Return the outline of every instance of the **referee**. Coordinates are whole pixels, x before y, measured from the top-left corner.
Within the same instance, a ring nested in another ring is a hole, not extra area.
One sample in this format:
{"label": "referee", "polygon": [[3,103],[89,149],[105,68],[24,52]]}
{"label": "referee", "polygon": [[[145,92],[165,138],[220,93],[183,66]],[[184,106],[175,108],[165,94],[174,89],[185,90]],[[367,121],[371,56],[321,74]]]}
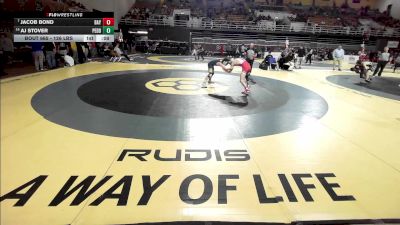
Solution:
{"label": "referee", "polygon": [[[378,62],[375,70],[373,74],[373,76],[376,76],[377,72],[380,77],[385,67],[390,60],[390,56],[389,49],[388,47],[385,47],[383,53],[379,53],[378,56]],[[378,72],[379,70],[379,74]]]}
{"label": "referee", "polygon": [[[255,57],[256,59],[256,54],[254,50],[254,43],[251,43],[249,48],[246,52],[246,61],[250,64],[251,68],[252,69],[254,61]],[[251,77],[250,76],[251,70],[246,76],[247,81],[249,81],[253,83],[254,84],[256,84],[255,80]]]}

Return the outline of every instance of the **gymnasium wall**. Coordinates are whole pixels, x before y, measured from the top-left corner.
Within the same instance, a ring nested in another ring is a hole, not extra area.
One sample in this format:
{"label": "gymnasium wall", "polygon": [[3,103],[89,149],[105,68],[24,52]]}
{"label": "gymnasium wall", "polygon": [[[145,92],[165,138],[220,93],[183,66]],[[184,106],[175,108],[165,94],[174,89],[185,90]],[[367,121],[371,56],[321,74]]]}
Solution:
{"label": "gymnasium wall", "polygon": [[139,8],[144,7],[145,7],[163,4],[167,1],[163,0],[136,0],[136,4]]}
{"label": "gymnasium wall", "polygon": [[130,10],[132,6],[136,1],[137,0],[120,0],[116,1],[106,0],[78,0],[78,2],[82,3],[86,8],[90,10],[95,9],[100,11],[109,12],[114,12],[115,24],[116,29],[118,26],[119,21],[121,18],[123,16]]}
{"label": "gymnasium wall", "polygon": [[148,38],[154,40],[168,40],[184,42],[189,42],[190,40],[190,33],[189,29],[184,28],[180,27],[156,27],[151,31],[149,31]]}
{"label": "gymnasium wall", "polygon": [[382,12],[386,11],[388,5],[392,4],[391,15],[391,16],[395,18],[400,19],[400,0],[380,0],[382,1],[377,1],[376,7],[378,8],[380,12]]}

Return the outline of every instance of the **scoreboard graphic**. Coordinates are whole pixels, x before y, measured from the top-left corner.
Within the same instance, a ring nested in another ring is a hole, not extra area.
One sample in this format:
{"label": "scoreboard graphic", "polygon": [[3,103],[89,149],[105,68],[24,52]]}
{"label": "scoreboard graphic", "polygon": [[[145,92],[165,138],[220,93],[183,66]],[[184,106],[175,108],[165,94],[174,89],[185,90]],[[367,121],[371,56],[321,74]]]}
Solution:
{"label": "scoreboard graphic", "polygon": [[73,13],[49,13],[41,14],[37,13],[20,15],[20,17],[14,18],[14,42],[114,42],[114,16],[113,12],[75,12]]}

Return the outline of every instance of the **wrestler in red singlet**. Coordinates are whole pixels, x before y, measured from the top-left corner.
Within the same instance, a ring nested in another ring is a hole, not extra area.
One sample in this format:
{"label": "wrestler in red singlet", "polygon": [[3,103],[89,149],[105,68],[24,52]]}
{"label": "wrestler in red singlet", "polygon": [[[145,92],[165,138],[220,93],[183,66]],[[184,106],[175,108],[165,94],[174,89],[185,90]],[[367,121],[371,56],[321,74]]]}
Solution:
{"label": "wrestler in red singlet", "polygon": [[240,81],[244,88],[243,94],[249,94],[250,92],[249,86],[247,81],[246,76],[250,71],[251,73],[251,66],[245,59],[239,58],[235,58],[231,59],[231,64],[233,67],[236,66],[241,66],[242,68],[242,72],[240,75]]}

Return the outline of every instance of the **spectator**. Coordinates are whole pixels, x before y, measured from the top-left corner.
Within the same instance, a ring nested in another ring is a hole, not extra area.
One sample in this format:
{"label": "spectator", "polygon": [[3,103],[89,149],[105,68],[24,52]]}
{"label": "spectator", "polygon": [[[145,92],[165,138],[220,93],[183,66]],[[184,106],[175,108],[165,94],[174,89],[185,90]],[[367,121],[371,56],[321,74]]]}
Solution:
{"label": "spectator", "polygon": [[63,56],[68,54],[68,43],[62,42],[59,43],[55,43],[56,52],[55,56],[56,62],[56,66],[58,66],[65,61]]}
{"label": "spectator", "polygon": [[115,48],[114,46],[114,51],[113,51],[115,55],[110,60],[111,62],[114,58],[114,63],[116,60],[121,61],[123,55],[128,61],[132,61],[131,60],[127,54],[124,54],[122,50],[121,51],[120,43],[116,43]]}
{"label": "spectator", "polygon": [[198,48],[197,50],[198,46],[195,44],[193,45],[192,56],[196,57],[195,58],[196,61],[198,58]]}
{"label": "spectator", "polygon": [[284,51],[283,53],[282,51],[281,57],[278,61],[279,68],[283,69],[284,70],[292,71],[295,65],[293,62],[294,58],[294,53],[290,51]]}
{"label": "spectator", "polygon": [[76,42],[78,43],[76,43],[76,47],[78,58],[78,62],[82,64],[83,63],[85,63],[86,59],[84,51],[85,47],[84,49],[83,43]]}
{"label": "spectator", "polygon": [[236,46],[236,48],[234,56],[236,58],[240,56],[240,51],[239,46]]}
{"label": "spectator", "polygon": [[111,46],[107,43],[106,43],[100,48],[100,52],[102,53],[101,55],[107,58],[107,57],[111,57],[111,49],[112,51],[111,47],[113,46]]}
{"label": "spectator", "polygon": [[243,58],[245,56],[246,48],[243,43],[240,47],[240,57]]}
{"label": "spectator", "polygon": [[200,45],[198,49],[198,55],[199,55],[198,57],[199,61],[201,56],[202,60],[203,62],[204,60],[205,51],[203,47],[203,46]]}
{"label": "spectator", "polygon": [[4,76],[8,74],[4,71],[5,61],[4,52],[1,48],[0,51],[0,76]]}
{"label": "spectator", "polygon": [[150,47],[150,46],[148,42],[149,41],[145,41],[145,54],[151,54],[149,53]]}
{"label": "spectator", "polygon": [[10,38],[9,39],[5,33],[1,33],[0,36],[0,50],[4,51],[3,52],[3,57],[5,58],[5,62],[6,64],[8,63],[10,59],[12,59],[13,54],[14,50],[14,46],[12,41]]}
{"label": "spectator", "polygon": [[35,67],[36,71],[42,71],[44,70],[43,63],[44,57],[43,50],[44,46],[43,43],[39,42],[33,42],[35,43],[31,43],[32,50],[32,54],[34,59]]}
{"label": "spectator", "polygon": [[76,42],[71,42],[70,45],[71,45],[70,52],[71,50],[71,55],[73,58],[75,62],[75,63],[79,61],[78,52],[78,47]]}
{"label": "spectator", "polygon": [[74,60],[71,56],[67,55],[63,55],[62,58],[64,59],[65,65],[65,66],[69,67],[74,66],[75,62],[74,64]]}
{"label": "spectator", "polygon": [[269,69],[279,70],[279,66],[278,66],[276,58],[271,55],[271,54],[270,52],[268,56],[267,54],[267,58],[270,54],[270,57],[268,59]]}
{"label": "spectator", "polygon": [[131,45],[129,41],[128,43],[128,39],[124,39],[123,43],[121,43],[123,52],[125,55],[129,55],[131,51]]}
{"label": "spectator", "polygon": [[55,46],[54,42],[46,42],[44,46],[44,48],[47,64],[49,69],[53,69],[56,68],[55,50]]}
{"label": "spectator", "polygon": [[342,46],[337,46],[339,47],[334,50],[332,56],[333,54],[333,70],[335,70],[336,62],[338,65],[338,70],[341,71],[341,68],[342,62],[344,58],[345,53],[343,49],[342,50]]}
{"label": "spectator", "polygon": [[68,51],[68,47],[67,43],[62,42],[58,44],[58,53],[62,56],[67,55]]}
{"label": "spectator", "polygon": [[117,42],[111,54],[113,56],[110,59],[110,61],[116,62],[118,59],[118,62],[122,59],[121,54],[122,56],[122,52],[119,46],[119,42],[118,44]]}
{"label": "spectator", "polygon": [[84,60],[83,61],[85,62],[89,60],[89,47],[88,43],[84,42],[85,43],[81,43],[81,46],[83,53]]}
{"label": "spectator", "polygon": [[400,66],[400,53],[395,60],[394,64],[394,68],[393,73],[395,73],[395,72],[398,66],[399,68]]}
{"label": "spectator", "polygon": [[[128,52],[129,50],[127,41],[125,38],[124,42],[120,43],[117,43],[117,45],[120,49],[121,53],[119,54],[123,56],[129,61],[131,61],[130,57],[128,56]],[[156,45],[154,42],[154,46]]]}
{"label": "spectator", "polygon": [[268,63],[269,62],[269,58],[273,57],[271,51],[268,51],[263,61],[264,62]]}
{"label": "spectator", "polygon": [[228,43],[226,46],[226,50],[227,54],[228,57],[232,57],[234,54],[234,52],[232,52],[232,45]]}
{"label": "spectator", "polygon": [[95,42],[90,42],[89,45],[89,50],[92,58],[97,56],[97,47]]}
{"label": "spectator", "polygon": [[306,57],[306,64],[308,61],[311,66],[312,62],[313,49],[310,49],[307,54]]}
{"label": "spectator", "polygon": [[297,67],[295,68],[301,68],[302,63],[306,54],[305,49],[301,46],[298,50],[297,55],[298,53],[297,60]]}

